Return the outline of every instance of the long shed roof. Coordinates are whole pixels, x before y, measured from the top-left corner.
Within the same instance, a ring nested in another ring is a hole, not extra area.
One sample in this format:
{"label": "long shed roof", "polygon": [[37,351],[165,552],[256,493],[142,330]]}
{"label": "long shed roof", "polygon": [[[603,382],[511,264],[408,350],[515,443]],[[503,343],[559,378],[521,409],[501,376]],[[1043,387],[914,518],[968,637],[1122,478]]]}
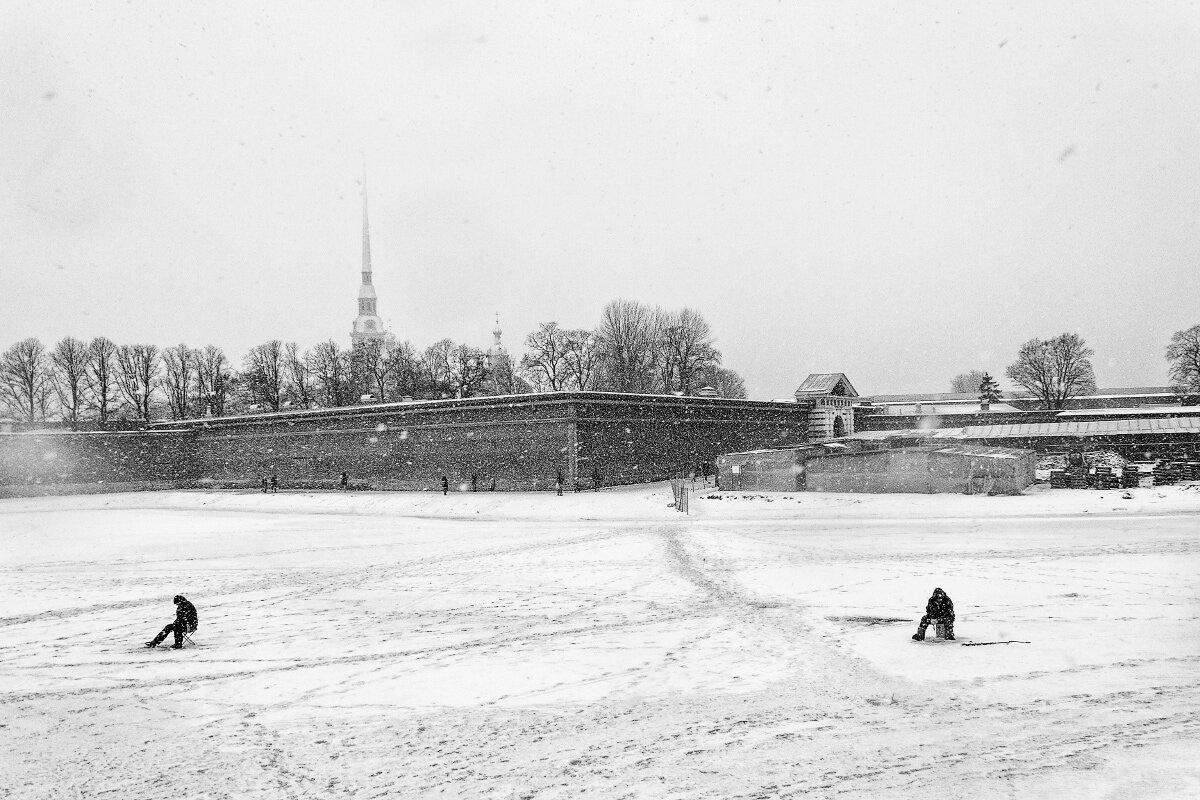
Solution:
{"label": "long shed roof", "polygon": [[897,438],[948,439],[980,439],[1013,438],[1036,436],[1075,436],[1079,438],[1112,435],[1148,433],[1200,433],[1200,416],[1187,417],[1117,419],[1105,420],[1074,420],[1057,422],[987,425],[951,428],[866,431],[853,434],[846,438],[862,440],[884,440]]}
{"label": "long shed roof", "polygon": [[[863,400],[877,404],[927,402],[978,401],[979,392],[944,392],[938,393],[883,394],[863,397]],[[1137,397],[1174,397],[1176,393],[1173,387],[1159,387],[1139,387],[1101,388],[1091,393],[1079,396],[1075,399],[1103,399]],[[1002,392],[1002,399],[1036,399],[1037,395],[1021,390],[1007,390]]]}

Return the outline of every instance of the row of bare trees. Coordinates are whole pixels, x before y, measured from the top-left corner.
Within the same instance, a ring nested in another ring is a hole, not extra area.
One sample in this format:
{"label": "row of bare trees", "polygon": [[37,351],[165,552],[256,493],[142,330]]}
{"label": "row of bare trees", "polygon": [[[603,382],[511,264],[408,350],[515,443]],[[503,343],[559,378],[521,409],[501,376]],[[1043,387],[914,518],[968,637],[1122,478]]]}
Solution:
{"label": "row of bare trees", "polygon": [[494,369],[483,351],[445,339],[418,353],[408,342],[387,351],[380,342],[369,342],[347,349],[330,339],[304,351],[297,343],[272,340],[254,347],[244,357],[240,371],[233,367],[221,348],[211,345],[196,349],[184,344],[163,348],[146,344],[118,345],[103,336],[88,342],[67,336],[49,350],[35,337],[16,343],[0,356],[0,413],[25,422],[42,422],[57,416],[66,426],[108,428],[114,424],[163,417],[177,420],[250,411],[349,405],[365,399],[384,400],[406,397],[458,397],[514,390],[503,364]]}
{"label": "row of bare trees", "polygon": [[[1091,362],[1094,351],[1078,333],[1068,332],[1049,339],[1034,338],[1022,344],[1015,361],[1006,368],[1006,376],[1017,386],[1038,398],[1046,409],[1061,409],[1073,398],[1096,392],[1095,371]],[[1166,349],[1169,377],[1180,400],[1192,403],[1200,394],[1200,324],[1174,333]],[[956,375],[951,384],[952,392],[986,392],[993,401],[999,396],[993,381],[987,374],[978,370]]]}
{"label": "row of bare trees", "polygon": [[238,370],[232,366],[222,349],[211,344],[197,349],[184,344],[163,348],[145,344],[118,345],[101,336],[87,343],[69,336],[48,350],[36,337],[17,342],[0,356],[0,416],[9,415],[23,422],[42,422],[57,417],[68,427],[110,428],[115,424],[165,417],[176,420],[261,410],[343,406],[367,400],[456,397],[529,390],[501,364],[493,366],[483,351],[445,339],[419,352],[407,342],[388,350],[377,340],[346,349],[331,339],[303,351],[297,343],[271,340],[250,349]]}
{"label": "row of bare trees", "polygon": [[673,312],[621,298],[604,306],[599,325],[593,329],[564,329],[555,322],[543,323],[525,338],[526,353],[519,363],[519,375],[540,391],[587,390],[646,393],[692,393],[705,386],[712,386],[723,397],[745,398],[745,384],[736,372],[721,367],[722,357],[710,325],[698,311],[688,308]]}
{"label": "row of bare trees", "polygon": [[233,388],[233,377],[221,348],[210,345],[197,351],[182,345],[161,350],[156,345],[142,344],[118,345],[104,336],[87,342],[67,336],[49,350],[36,337],[20,341],[0,355],[0,402],[5,412],[27,422],[44,421],[56,413],[72,430],[85,424],[106,429],[115,420],[148,420],[163,402],[173,419],[222,413]]}
{"label": "row of bare trees", "polygon": [[376,340],[346,348],[331,338],[304,351],[297,343],[269,340],[250,349],[236,369],[219,346],[193,348],[183,344],[162,348],[151,344],[117,344],[102,336],[87,342],[68,336],[48,350],[37,338],[24,339],[0,355],[0,413],[28,423],[58,419],[69,428],[103,428],[159,418],[178,420],[245,412],[344,406],[366,401],[465,397],[538,391],[579,390],[692,393],[709,384],[725,397],[745,397],[744,384],[736,372],[722,368],[711,327],[699,312],[689,309],[673,312],[620,299],[605,306],[600,323],[594,330],[560,328],[555,322],[544,323],[526,337],[527,352],[514,368],[507,359],[493,359],[481,349],[444,339],[420,350],[407,341],[388,347]]}

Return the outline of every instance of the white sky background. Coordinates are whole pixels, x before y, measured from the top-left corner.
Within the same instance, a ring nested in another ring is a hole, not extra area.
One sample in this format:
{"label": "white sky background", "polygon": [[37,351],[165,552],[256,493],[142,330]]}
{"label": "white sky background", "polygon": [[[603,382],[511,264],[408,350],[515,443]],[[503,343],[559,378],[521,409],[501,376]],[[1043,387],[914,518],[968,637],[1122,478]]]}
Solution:
{"label": "white sky background", "polygon": [[32,334],[50,345],[62,336],[225,347],[235,365],[249,347],[269,339],[348,342],[360,272],[361,153],[369,160],[372,248],[380,313],[399,337],[423,347],[444,336],[486,348],[497,311],[511,351],[541,321],[591,328],[606,301],[623,296],[672,308],[695,306],[712,322],[728,366],[745,375],[751,398],[788,397],[808,372],[845,371],[861,393],[948,390],[953,375],[977,367],[1001,376],[1023,340],[1075,330],[1093,346],[1101,386],[1165,384],[1164,348],[1172,332],[1200,322],[1200,5],[1178,3],[912,4],[591,2],[242,4],[57,4],[0,2],[0,348]]}

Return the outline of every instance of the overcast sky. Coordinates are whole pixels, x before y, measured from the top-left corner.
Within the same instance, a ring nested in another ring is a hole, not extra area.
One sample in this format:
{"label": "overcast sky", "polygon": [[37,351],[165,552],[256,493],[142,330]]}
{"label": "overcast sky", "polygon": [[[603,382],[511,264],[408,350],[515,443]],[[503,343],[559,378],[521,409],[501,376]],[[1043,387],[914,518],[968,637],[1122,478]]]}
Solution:
{"label": "overcast sky", "polygon": [[1165,347],[1172,332],[1200,322],[1200,8],[1186,3],[841,3],[498,2],[92,4],[0,1],[0,349],[24,337],[107,336],[120,343],[222,345],[236,365],[249,347],[269,339],[349,342],[360,270],[361,156],[368,161],[373,255],[380,314],[399,338],[422,348],[443,337],[486,348],[497,311],[510,351],[541,321],[592,328],[605,302],[618,297],[702,312],[713,325],[727,365],[744,375],[751,398],[788,397],[808,372],[845,372],[862,394],[948,390],[952,376],[977,367],[1001,376],[1024,340],[1076,331],[1089,342],[1101,387],[1166,384]]}

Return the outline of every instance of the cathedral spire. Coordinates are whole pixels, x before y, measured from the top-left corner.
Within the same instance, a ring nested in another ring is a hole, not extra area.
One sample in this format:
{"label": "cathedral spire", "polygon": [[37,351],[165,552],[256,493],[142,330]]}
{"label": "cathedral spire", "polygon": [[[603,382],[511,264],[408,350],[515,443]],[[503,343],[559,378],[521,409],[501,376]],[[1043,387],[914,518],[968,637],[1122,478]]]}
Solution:
{"label": "cathedral spire", "polygon": [[377,295],[372,283],[372,269],[370,249],[367,191],[366,163],[364,154],[362,183],[363,199],[362,258],[361,284],[358,292],[357,307],[357,316],[352,324],[351,339],[354,344],[372,340],[381,340],[387,348],[388,337],[377,311]]}
{"label": "cathedral spire", "polygon": [[369,233],[367,178],[365,154],[363,160],[363,221],[362,244],[362,283],[369,286],[372,282],[372,272]]}

